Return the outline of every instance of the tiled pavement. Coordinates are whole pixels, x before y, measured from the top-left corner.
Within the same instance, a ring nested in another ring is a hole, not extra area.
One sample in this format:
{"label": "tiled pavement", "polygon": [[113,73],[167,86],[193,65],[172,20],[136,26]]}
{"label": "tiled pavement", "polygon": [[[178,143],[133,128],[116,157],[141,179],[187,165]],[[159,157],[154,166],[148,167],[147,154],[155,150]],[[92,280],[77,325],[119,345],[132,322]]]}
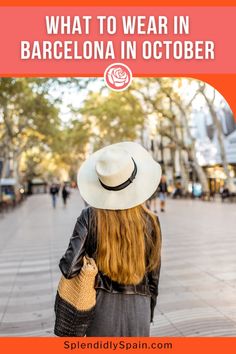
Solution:
{"label": "tiled pavement", "polygon": [[[236,336],[236,233],[235,229],[236,213],[236,205],[217,202],[183,201],[170,201],[167,206],[167,212],[160,215],[163,237],[162,267],[160,285],[160,293],[154,323],[151,327],[151,336]],[[60,199],[56,211],[51,208],[49,195],[31,197],[18,209],[0,218],[0,336],[53,336],[53,324],[54,320],[53,307],[55,293],[60,275],[57,264],[66,247],[75,222],[83,204],[77,192],[74,192],[67,208],[63,209]]]}

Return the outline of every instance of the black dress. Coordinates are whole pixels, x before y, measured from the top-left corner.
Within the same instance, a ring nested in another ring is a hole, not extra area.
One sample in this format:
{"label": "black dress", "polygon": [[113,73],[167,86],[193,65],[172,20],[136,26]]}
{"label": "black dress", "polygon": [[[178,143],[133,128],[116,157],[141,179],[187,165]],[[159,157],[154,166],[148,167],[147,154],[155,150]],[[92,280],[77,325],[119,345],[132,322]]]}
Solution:
{"label": "black dress", "polygon": [[150,297],[148,296],[135,294],[109,293],[101,289],[97,289],[97,299],[95,313],[95,317],[87,331],[85,336],[92,337],[144,337],[148,337],[150,334]]}

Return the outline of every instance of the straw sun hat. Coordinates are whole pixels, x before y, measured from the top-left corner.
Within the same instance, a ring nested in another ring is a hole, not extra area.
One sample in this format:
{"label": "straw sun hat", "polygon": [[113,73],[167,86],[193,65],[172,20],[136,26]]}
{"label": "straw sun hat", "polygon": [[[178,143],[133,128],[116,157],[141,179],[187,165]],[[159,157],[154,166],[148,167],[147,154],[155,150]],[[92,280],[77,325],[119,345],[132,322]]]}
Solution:
{"label": "straw sun hat", "polygon": [[122,142],[105,147],[95,152],[82,164],[78,173],[78,185],[82,198],[92,207],[103,209],[116,210],[129,209],[145,202],[156,190],[160,181],[161,175],[161,167],[142,146],[137,143],[131,142]]}

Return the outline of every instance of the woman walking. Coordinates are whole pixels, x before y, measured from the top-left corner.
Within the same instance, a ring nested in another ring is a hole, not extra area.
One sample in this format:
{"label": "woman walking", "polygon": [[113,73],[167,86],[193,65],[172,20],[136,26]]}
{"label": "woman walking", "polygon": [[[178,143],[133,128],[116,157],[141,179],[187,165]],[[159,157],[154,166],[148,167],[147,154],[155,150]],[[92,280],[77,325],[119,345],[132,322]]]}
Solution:
{"label": "woman walking", "polygon": [[108,146],[92,154],[82,165],[78,174],[78,183],[82,197],[90,206],[84,209],[78,219],[67,250],[60,261],[60,268],[65,278],[72,278],[80,272],[85,254],[95,259],[99,271],[95,284],[97,294],[95,316],[86,333],[87,336],[149,336],[150,326],[150,321],[152,321],[157,298],[160,268],[161,234],[158,217],[144,206],[145,201],[153,194],[159,183],[161,176],[161,169],[159,164],[154,161],[147,151],[138,144],[130,142],[125,142]]}
{"label": "woman walking", "polygon": [[67,199],[69,198],[70,193],[68,189],[68,187],[65,182],[62,189],[62,198],[64,207],[66,207],[67,203]]}
{"label": "woman walking", "polygon": [[165,212],[166,202],[166,197],[168,190],[168,189],[166,181],[166,177],[163,175],[161,178],[161,180],[159,186],[159,192],[160,204],[160,208],[161,212]]}

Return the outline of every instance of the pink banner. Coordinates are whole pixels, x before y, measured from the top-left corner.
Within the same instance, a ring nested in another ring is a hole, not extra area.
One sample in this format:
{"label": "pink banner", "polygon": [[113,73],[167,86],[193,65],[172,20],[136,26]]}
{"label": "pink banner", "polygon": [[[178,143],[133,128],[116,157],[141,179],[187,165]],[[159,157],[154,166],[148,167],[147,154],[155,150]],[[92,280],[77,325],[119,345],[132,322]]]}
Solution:
{"label": "pink banner", "polygon": [[65,75],[102,76],[106,68],[112,63],[121,62],[128,65],[134,75],[144,75],[204,73],[234,73],[236,68],[235,24],[236,20],[236,7],[111,7],[2,7],[0,11],[0,44],[1,48],[0,63],[0,75]]}

